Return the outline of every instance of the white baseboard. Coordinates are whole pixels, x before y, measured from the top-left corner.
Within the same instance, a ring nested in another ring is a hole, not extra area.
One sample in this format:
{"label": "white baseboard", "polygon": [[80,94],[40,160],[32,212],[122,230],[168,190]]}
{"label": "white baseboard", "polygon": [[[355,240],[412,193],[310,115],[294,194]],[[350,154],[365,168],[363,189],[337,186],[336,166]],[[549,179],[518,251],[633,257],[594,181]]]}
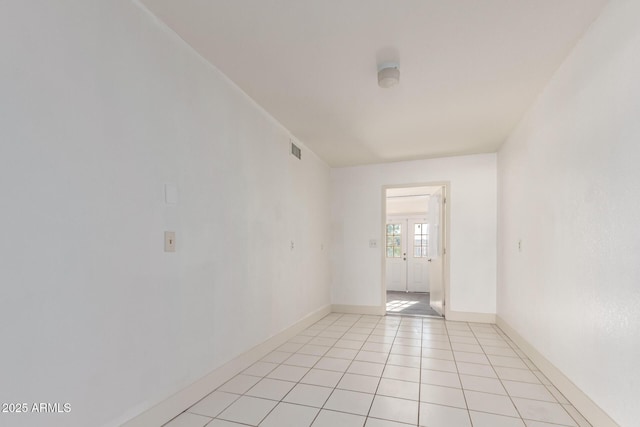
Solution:
{"label": "white baseboard", "polygon": [[496,323],[518,346],[540,370],[572,404],[593,426],[602,427],[621,427],[615,421],[554,365],[516,331],[505,321],[500,316],[496,316]]}
{"label": "white baseboard", "polygon": [[161,426],[194,404],[233,377],[300,332],[330,313],[332,307],[328,305],[304,317],[292,326],[277,334],[228,362],[194,383],[136,416],[123,423],[121,427],[138,427]]}
{"label": "white baseboard", "polygon": [[446,312],[446,320],[455,321],[459,321],[477,323],[487,323],[496,324],[496,315],[492,313],[484,313],[466,312],[452,311],[450,310]]}
{"label": "white baseboard", "polygon": [[374,315],[382,316],[386,314],[386,308],[382,306],[375,306],[353,305],[345,305],[335,304],[331,306],[331,312],[351,314]]}

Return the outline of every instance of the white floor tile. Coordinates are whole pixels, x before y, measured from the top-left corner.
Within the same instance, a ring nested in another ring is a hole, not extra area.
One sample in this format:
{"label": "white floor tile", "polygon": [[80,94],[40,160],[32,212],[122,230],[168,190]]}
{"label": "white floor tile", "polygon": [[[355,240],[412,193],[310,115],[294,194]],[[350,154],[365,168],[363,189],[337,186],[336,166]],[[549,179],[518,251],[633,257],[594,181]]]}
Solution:
{"label": "white floor tile", "polygon": [[395,335],[372,335],[367,338],[366,342],[379,343],[392,344],[395,339]]}
{"label": "white floor tile", "polygon": [[264,378],[254,386],[250,390],[246,392],[246,395],[254,397],[258,397],[273,400],[280,400],[295,386],[295,382],[285,381],[267,378]]}
{"label": "white floor tile", "polygon": [[539,421],[529,420],[524,420],[525,425],[528,427],[564,427],[557,424],[553,424]]}
{"label": "white floor tile", "polygon": [[368,417],[364,427],[404,427],[413,426],[416,424],[408,424],[395,422],[393,421],[374,418]]}
{"label": "white floor tile", "polygon": [[355,360],[375,363],[379,363],[383,364],[387,362],[388,354],[379,352],[362,350],[356,355]]}
{"label": "white floor tile", "polygon": [[348,390],[361,392],[374,394],[378,386],[379,381],[379,377],[361,375],[346,373],[342,378],[337,386],[337,388]]}
{"label": "white floor tile", "polygon": [[422,369],[436,370],[441,371],[452,372],[457,373],[457,367],[454,361],[440,359],[426,358],[422,358]]}
{"label": "white floor tile", "polygon": [[309,368],[305,367],[285,365],[281,365],[272,371],[267,377],[268,378],[277,379],[287,381],[298,382],[309,370]]}
{"label": "white floor tile", "polygon": [[421,347],[416,347],[394,344],[391,349],[390,353],[392,354],[396,354],[414,356],[421,356],[422,351]]}
{"label": "white floor tile", "polygon": [[262,378],[253,376],[239,374],[221,386],[218,390],[230,393],[240,394],[244,393],[256,384]]}
{"label": "white floor tile", "polygon": [[416,356],[401,355],[395,354],[390,354],[387,360],[387,364],[392,365],[403,366],[415,368],[420,368],[421,358]]}
{"label": "white floor tile", "polygon": [[421,383],[437,385],[452,387],[461,388],[459,377],[457,374],[453,373],[423,369],[421,372]]}
{"label": "white floor tile", "polygon": [[484,354],[468,352],[454,350],[454,357],[457,362],[464,362],[489,365],[490,363],[486,356]]}
{"label": "white floor tile", "polygon": [[397,345],[416,347],[421,347],[421,340],[419,339],[414,339],[406,337],[399,337],[397,336],[394,342],[394,344],[399,344]]}
{"label": "white floor tile", "polygon": [[552,402],[557,403],[557,401],[544,385],[540,384],[536,384],[503,380],[502,382],[507,391],[510,396]]}
{"label": "white floor tile", "polygon": [[504,367],[499,367],[494,367],[495,371],[500,379],[533,383],[540,383],[538,378],[533,372],[529,370],[512,368]]}
{"label": "white floor tile", "polygon": [[355,374],[375,376],[380,377],[384,369],[385,365],[381,364],[368,362],[358,361],[353,361],[347,372]]}
{"label": "white floor tile", "polygon": [[417,422],[419,406],[418,402],[414,401],[384,396],[375,396],[369,415],[371,417],[394,421],[415,425]]}
{"label": "white floor tile", "polygon": [[369,336],[369,334],[363,334],[352,332],[348,332],[344,334],[343,338],[346,339],[363,342],[366,341]]}
{"label": "white floor tile", "polygon": [[299,335],[295,336],[286,342],[292,343],[305,344],[309,342],[312,338],[312,337],[302,335]]}
{"label": "white floor tile", "polygon": [[334,348],[342,348],[358,350],[363,346],[362,342],[355,341],[351,340],[341,339],[334,345]]}
{"label": "white floor tile", "polygon": [[327,409],[360,415],[366,415],[369,411],[374,395],[369,394],[338,389],[335,389],[325,404],[323,409]]}
{"label": "white floor tile", "polygon": [[310,426],[320,409],[287,403],[279,403],[260,424],[260,427],[306,427]]}
{"label": "white floor tile", "polygon": [[420,390],[420,401],[425,402],[466,409],[465,397],[461,389],[426,384],[422,384]]}
{"label": "white floor tile", "polygon": [[497,366],[509,367],[513,368],[526,369],[528,370],[529,368],[521,359],[517,357],[513,357],[494,355],[489,355],[488,357],[492,365]]}
{"label": "white floor tile", "polygon": [[473,337],[450,336],[450,341],[451,343],[472,344],[477,345],[479,344],[476,338],[474,337]]}
{"label": "white floor tile", "polygon": [[172,420],[168,423],[163,426],[165,427],[203,427],[212,420],[212,418],[186,412],[181,414]]}
{"label": "white floor tile", "polygon": [[363,427],[365,422],[366,417],[357,415],[332,411],[330,410],[321,410],[311,427]]}
{"label": "white floor tile", "polygon": [[294,353],[299,350],[303,347],[303,344],[298,343],[294,343],[288,342],[278,347],[277,351]]}
{"label": "white floor tile", "polygon": [[309,355],[305,354],[295,353],[290,357],[283,362],[283,364],[294,366],[307,367],[312,367],[320,360],[320,356]]}
{"label": "white floor tile", "polygon": [[534,400],[513,397],[513,401],[521,415],[525,419],[540,421],[574,427],[578,425],[561,405],[557,403],[546,402]]}
{"label": "white floor tile", "polygon": [[339,372],[322,370],[316,369],[311,369],[299,382],[303,383],[322,386],[329,387],[335,387],[341,379],[343,374]]}
{"label": "white floor tile", "polygon": [[384,370],[382,376],[386,378],[396,379],[399,380],[416,382],[416,383],[420,382],[420,369],[401,366],[391,365],[387,365]]}
{"label": "white floor tile", "polygon": [[332,357],[324,357],[317,362],[314,368],[321,369],[325,369],[328,371],[333,371],[342,372],[346,371],[352,361],[344,359],[339,359]]}
{"label": "white floor tile", "polygon": [[327,346],[323,346],[311,344],[306,344],[301,348],[297,351],[298,353],[319,356],[323,356],[331,347]]}
{"label": "white floor tile", "polygon": [[508,416],[519,417],[518,413],[512,403],[510,398],[506,396],[492,394],[466,390],[464,392],[469,410],[473,410]]}
{"label": "white floor tile", "polygon": [[505,416],[480,412],[470,411],[471,418],[473,423],[473,427],[525,427],[523,420],[519,418],[507,417]]}
{"label": "white floor tile", "polygon": [[325,356],[345,359],[352,360],[355,358],[358,353],[358,351],[353,349],[337,348],[335,347],[331,349],[325,354]]}
{"label": "white floor tile", "polygon": [[457,362],[458,372],[461,374],[489,377],[490,378],[498,378],[494,369],[491,365],[487,365],[474,363],[462,362]]}
{"label": "white floor tile", "polygon": [[455,408],[427,403],[420,403],[420,409],[419,426],[426,427],[471,427],[471,423],[468,411],[464,409]]}
{"label": "white floor tile", "polygon": [[392,344],[383,343],[367,342],[363,345],[362,349],[368,351],[378,352],[385,353],[389,353],[391,349],[392,345]]}
{"label": "white floor tile", "polygon": [[334,345],[338,340],[339,339],[326,337],[319,336],[314,338],[309,342],[309,344],[322,346],[328,346],[330,347]]}
{"label": "white floor tile", "polygon": [[493,378],[465,375],[460,375],[461,380],[463,389],[503,395],[507,394],[500,380]]}
{"label": "white floor tile", "polygon": [[219,419],[215,419],[205,426],[208,427],[246,427],[246,425],[245,424],[241,424],[228,421]]}
{"label": "white floor tile", "polygon": [[455,342],[452,342],[451,345],[453,350],[455,351],[470,352],[484,354],[484,352],[479,344],[467,344]]}
{"label": "white floor tile", "polygon": [[418,401],[420,386],[417,382],[411,382],[385,378],[381,378],[376,394],[380,395]]}
{"label": "white floor tile", "polygon": [[276,406],[278,402],[258,398],[243,396],[235,402],[217,417],[224,420],[253,425],[258,425],[267,414]]}
{"label": "white floor tile", "polygon": [[450,360],[454,360],[453,353],[451,350],[439,349],[427,348],[423,347],[422,353],[422,357],[426,357],[438,359]]}
{"label": "white floor tile", "polygon": [[261,359],[264,362],[276,363],[278,364],[283,362],[293,354],[294,353],[287,352],[275,351],[268,354],[268,355]]}
{"label": "white floor tile", "polygon": [[329,387],[324,387],[307,384],[298,384],[289,392],[283,400],[287,402],[292,403],[320,408],[322,408],[333,391],[333,389]]}
{"label": "white floor tile", "polygon": [[251,375],[255,376],[264,377],[279,365],[276,363],[272,363],[259,361],[255,363],[251,366],[243,371],[242,373],[246,375]]}
{"label": "white floor tile", "polygon": [[214,418],[218,415],[225,409],[238,399],[241,395],[227,393],[219,391],[215,391],[188,409],[189,412]]}
{"label": "white floor tile", "polygon": [[513,357],[518,357],[516,353],[510,348],[506,347],[498,347],[486,345],[481,346],[483,347],[484,352],[488,355],[493,355]]}

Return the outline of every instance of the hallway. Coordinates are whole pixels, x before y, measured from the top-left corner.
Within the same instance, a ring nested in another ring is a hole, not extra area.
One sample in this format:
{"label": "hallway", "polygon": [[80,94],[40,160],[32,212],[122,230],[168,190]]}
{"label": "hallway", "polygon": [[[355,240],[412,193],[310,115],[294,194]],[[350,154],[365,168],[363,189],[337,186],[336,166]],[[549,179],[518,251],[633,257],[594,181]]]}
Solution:
{"label": "hallway", "polygon": [[435,316],[440,317],[438,313],[430,307],[430,294],[427,292],[413,292],[391,291],[386,291],[387,296],[386,309],[388,314],[414,315],[431,316]]}
{"label": "hallway", "polygon": [[164,427],[233,427],[248,426],[281,427],[400,427],[417,426],[440,427],[528,427],[590,426],[505,334],[495,325],[445,321],[440,319],[393,316],[382,317],[332,313],[305,330],[226,383],[171,421]]}

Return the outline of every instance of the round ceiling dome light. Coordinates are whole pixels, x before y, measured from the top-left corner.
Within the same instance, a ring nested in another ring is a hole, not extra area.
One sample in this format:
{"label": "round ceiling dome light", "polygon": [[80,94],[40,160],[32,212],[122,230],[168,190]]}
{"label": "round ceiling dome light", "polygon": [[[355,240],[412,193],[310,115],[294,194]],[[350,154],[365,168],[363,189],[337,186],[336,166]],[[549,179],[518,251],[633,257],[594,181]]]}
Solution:
{"label": "round ceiling dome light", "polygon": [[399,69],[399,65],[396,63],[385,63],[380,66],[378,70],[378,85],[382,88],[389,88],[398,84],[400,75]]}

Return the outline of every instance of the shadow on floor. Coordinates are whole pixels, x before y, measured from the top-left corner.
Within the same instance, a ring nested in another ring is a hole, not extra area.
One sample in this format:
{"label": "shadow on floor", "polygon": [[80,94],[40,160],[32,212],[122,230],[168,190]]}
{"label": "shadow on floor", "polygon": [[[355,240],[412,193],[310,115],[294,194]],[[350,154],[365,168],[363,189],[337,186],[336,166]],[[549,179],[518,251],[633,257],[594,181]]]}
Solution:
{"label": "shadow on floor", "polygon": [[406,292],[396,291],[387,291],[387,302],[386,306],[387,314],[420,315],[436,316],[441,317],[437,312],[430,307],[430,297],[429,293]]}

